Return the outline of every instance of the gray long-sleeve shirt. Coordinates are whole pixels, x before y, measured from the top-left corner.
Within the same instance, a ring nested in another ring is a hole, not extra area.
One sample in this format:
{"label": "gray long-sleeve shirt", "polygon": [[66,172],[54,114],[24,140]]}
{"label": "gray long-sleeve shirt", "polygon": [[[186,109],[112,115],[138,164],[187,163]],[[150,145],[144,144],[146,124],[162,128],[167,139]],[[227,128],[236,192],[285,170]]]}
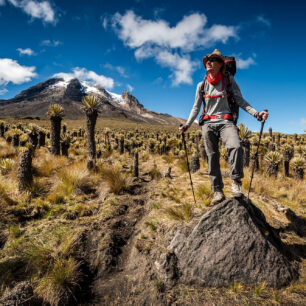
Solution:
{"label": "gray long-sleeve shirt", "polygon": [[[231,112],[228,103],[226,95],[225,97],[211,98],[205,98],[205,114],[210,116],[215,115],[227,114],[231,114]],[[237,104],[247,112],[254,116],[257,112],[242,96],[241,92],[233,76],[230,75],[229,77],[232,90],[234,98]],[[196,91],[195,100],[194,104],[186,124],[189,128],[197,116],[200,110],[202,102],[202,98],[201,87],[204,81],[198,83]],[[222,79],[216,86],[212,85],[206,80],[205,85],[204,91],[206,95],[222,95]],[[210,119],[205,122],[212,122],[225,123],[228,121],[225,119]],[[224,94],[226,94],[226,84],[224,84]]]}

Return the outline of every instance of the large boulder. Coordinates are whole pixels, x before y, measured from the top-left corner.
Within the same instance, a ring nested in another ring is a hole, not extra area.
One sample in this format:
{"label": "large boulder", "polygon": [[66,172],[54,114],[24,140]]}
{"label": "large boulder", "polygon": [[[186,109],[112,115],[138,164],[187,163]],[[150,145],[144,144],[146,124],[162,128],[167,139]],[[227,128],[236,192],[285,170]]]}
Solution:
{"label": "large boulder", "polygon": [[[282,243],[275,231],[270,227],[261,211],[250,202],[243,198],[239,200],[232,198],[221,203],[202,216],[202,217],[188,237],[178,232],[171,242],[170,249],[178,260],[167,261],[171,263],[176,262],[178,270],[175,275],[180,275],[180,280],[185,283],[212,286],[225,286],[237,281],[247,284],[257,284],[265,281],[269,286],[278,287],[287,285],[298,278],[298,274],[285,254]],[[168,262],[162,257],[160,262],[156,266],[160,272],[164,271],[165,279],[170,280]]]}

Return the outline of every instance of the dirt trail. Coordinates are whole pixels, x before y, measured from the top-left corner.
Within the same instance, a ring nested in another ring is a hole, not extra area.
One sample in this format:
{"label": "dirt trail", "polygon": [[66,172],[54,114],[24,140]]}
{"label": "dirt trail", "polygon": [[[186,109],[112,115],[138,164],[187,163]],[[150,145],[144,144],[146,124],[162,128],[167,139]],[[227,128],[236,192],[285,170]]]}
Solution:
{"label": "dirt trail", "polygon": [[143,219],[149,210],[148,197],[148,193],[150,182],[142,180],[141,182],[136,184],[130,194],[126,194],[120,197],[118,208],[115,217],[109,219],[96,226],[95,230],[88,234],[85,252],[87,251],[86,257],[90,265],[95,267],[94,272],[95,276],[91,285],[91,300],[81,305],[133,305],[137,304],[148,305],[161,304],[160,297],[154,285],[154,281],[150,282],[150,278],[154,278],[152,268],[152,264],[143,256],[141,256],[135,246],[139,234],[143,225]]}

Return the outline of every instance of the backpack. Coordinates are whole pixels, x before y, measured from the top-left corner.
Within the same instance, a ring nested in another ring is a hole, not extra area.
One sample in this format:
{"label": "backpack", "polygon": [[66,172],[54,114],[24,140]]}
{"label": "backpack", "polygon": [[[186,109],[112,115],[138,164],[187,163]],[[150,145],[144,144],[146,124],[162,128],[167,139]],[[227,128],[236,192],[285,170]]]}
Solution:
{"label": "backpack", "polygon": [[[224,56],[225,67],[225,71],[224,75],[226,86],[226,90],[228,94],[228,97],[227,97],[230,110],[231,110],[231,116],[232,114],[234,124],[236,125],[238,120],[239,112],[239,106],[235,101],[230,81],[229,75],[235,76],[236,72],[236,62],[235,57]],[[201,93],[203,104],[203,109],[199,119],[199,124],[200,126],[204,124],[205,108],[205,98],[203,97],[205,93],[204,91],[204,87],[206,80],[207,77],[205,75],[204,80],[201,89]]]}

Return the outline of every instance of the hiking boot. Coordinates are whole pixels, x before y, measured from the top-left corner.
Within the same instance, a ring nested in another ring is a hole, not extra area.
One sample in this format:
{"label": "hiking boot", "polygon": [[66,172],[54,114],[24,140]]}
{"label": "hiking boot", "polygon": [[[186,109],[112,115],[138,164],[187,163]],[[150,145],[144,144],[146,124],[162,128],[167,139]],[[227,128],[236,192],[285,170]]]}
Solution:
{"label": "hiking boot", "polygon": [[242,188],[242,182],[237,180],[233,180],[232,183],[232,197],[241,197],[243,195]]}
{"label": "hiking boot", "polygon": [[217,204],[221,202],[225,199],[225,196],[222,190],[220,191],[215,191],[214,194],[213,198],[211,202],[211,205],[213,205]]}

